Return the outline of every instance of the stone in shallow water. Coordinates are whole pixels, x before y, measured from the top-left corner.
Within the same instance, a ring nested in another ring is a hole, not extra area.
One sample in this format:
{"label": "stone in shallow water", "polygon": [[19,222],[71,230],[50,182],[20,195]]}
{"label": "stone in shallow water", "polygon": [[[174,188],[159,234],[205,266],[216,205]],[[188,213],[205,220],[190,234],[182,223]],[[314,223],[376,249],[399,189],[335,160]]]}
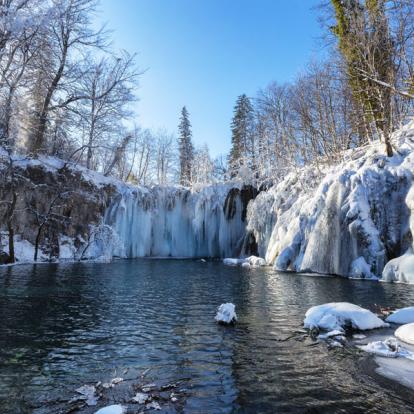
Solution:
{"label": "stone in shallow water", "polygon": [[226,304],[221,304],[218,309],[215,318],[216,321],[223,324],[229,324],[233,323],[237,321],[237,316],[235,310],[235,305],[231,303],[224,303]]}

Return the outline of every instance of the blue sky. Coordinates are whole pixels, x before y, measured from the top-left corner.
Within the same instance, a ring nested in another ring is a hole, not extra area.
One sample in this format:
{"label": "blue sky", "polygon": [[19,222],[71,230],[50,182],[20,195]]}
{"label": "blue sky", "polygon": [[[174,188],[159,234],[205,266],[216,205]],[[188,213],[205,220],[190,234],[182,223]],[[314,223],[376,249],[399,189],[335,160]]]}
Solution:
{"label": "blue sky", "polygon": [[138,53],[137,62],[140,68],[147,71],[141,76],[138,94],[140,100],[137,104],[138,124],[152,129],[165,128],[176,134],[181,107],[186,105],[190,113],[195,145],[207,143],[213,156],[229,151],[230,145],[230,124],[237,95],[244,93],[253,97],[259,88],[264,87],[271,81],[283,82],[293,80],[298,72],[306,67],[307,62],[322,53],[321,30],[314,7],[320,0],[102,0],[100,18],[113,30],[114,46]]}

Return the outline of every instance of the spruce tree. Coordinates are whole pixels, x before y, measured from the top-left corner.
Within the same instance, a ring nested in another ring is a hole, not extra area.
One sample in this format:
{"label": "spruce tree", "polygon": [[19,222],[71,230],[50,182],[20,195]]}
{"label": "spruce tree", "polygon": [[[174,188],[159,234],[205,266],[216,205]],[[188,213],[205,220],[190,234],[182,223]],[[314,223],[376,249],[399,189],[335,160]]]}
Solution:
{"label": "spruce tree", "polygon": [[192,139],[191,125],[189,119],[189,114],[185,106],[182,108],[179,127],[179,142],[180,174],[180,184],[187,186],[191,184],[192,166],[194,155],[194,151],[191,137]]}
{"label": "spruce tree", "polygon": [[236,176],[241,166],[246,163],[248,167],[252,167],[252,160],[254,152],[253,143],[253,108],[249,98],[244,93],[238,97],[235,106],[233,119],[231,124],[232,136],[232,145],[229,157],[229,163],[230,173],[232,177]]}

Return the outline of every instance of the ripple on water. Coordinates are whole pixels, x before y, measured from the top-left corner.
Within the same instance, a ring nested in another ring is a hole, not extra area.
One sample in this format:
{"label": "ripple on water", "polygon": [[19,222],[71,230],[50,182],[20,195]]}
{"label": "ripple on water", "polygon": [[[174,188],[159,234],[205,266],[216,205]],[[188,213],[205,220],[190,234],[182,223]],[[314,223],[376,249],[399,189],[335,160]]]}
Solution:
{"label": "ripple on water", "polygon": [[[152,378],[169,381],[185,378],[187,391],[183,411],[200,413],[259,412],[279,413],[392,412],[411,412],[414,408],[393,389],[377,383],[360,368],[360,355],[340,350],[328,351],[324,345],[311,346],[313,342],[296,332],[302,328],[304,314],[310,306],[332,301],[349,301],[370,308],[377,304],[384,306],[404,306],[412,303],[414,295],[412,287],[344,280],[339,278],[304,276],[279,273],[267,268],[248,272],[213,262],[150,260],[129,260],[109,264],[89,263],[10,267],[0,270],[0,413],[31,412],[30,400],[47,395],[48,399],[71,398],[76,387],[89,382],[106,381],[128,368],[129,376],[150,367]],[[233,327],[219,326],[213,321],[217,305],[230,301],[236,304],[239,323]]]}

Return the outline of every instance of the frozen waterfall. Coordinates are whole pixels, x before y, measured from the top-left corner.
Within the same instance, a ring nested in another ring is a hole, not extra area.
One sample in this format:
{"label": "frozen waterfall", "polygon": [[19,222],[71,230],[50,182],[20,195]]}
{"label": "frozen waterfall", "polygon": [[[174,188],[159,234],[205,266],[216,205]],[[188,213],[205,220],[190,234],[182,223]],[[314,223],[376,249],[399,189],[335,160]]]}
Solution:
{"label": "frozen waterfall", "polygon": [[155,187],[150,189],[142,188],[130,189],[119,196],[110,206],[105,215],[105,223],[111,226],[117,234],[121,242],[114,252],[114,256],[133,258],[138,257],[217,257],[238,256],[248,249],[244,244],[246,211],[249,200],[256,196],[256,190],[250,186],[243,186],[239,188],[229,185],[213,185],[194,192],[184,188],[169,188]]}

